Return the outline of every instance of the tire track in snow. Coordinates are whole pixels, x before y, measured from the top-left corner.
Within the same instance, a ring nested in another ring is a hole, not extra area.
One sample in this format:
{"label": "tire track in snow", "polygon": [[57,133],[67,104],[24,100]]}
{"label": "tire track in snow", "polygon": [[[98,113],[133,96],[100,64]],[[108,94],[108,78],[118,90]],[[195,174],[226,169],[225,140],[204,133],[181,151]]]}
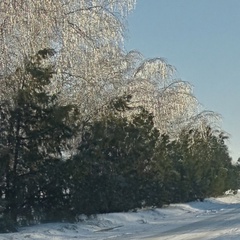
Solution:
{"label": "tire track in snow", "polygon": [[[204,216],[202,220],[194,222],[193,223],[174,228],[170,230],[144,238],[142,239],[151,240],[187,240],[218,239],[215,238],[223,235],[227,236],[228,234],[232,234],[234,228],[235,233],[240,227],[240,221],[239,223],[240,215],[240,207],[238,207],[233,209],[220,212],[213,216],[209,217]],[[240,236],[239,237],[240,240]]]}

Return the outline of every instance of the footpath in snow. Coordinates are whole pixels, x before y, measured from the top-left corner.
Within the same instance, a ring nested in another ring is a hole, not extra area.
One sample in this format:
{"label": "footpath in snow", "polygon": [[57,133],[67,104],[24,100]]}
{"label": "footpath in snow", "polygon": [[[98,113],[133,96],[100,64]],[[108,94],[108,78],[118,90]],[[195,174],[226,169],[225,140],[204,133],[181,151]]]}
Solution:
{"label": "footpath in snow", "polygon": [[159,209],[146,209],[135,212],[102,214],[92,217],[80,216],[80,220],[77,224],[63,223],[40,224],[35,226],[22,228],[16,233],[0,234],[0,240],[55,240],[75,239],[86,240],[106,240],[127,239],[136,240],[140,239],[149,240],[195,240],[199,239],[232,240],[240,240],[240,191],[237,195],[227,194],[222,197],[214,199],[213,197],[202,202],[192,202],[184,204],[175,204]]}

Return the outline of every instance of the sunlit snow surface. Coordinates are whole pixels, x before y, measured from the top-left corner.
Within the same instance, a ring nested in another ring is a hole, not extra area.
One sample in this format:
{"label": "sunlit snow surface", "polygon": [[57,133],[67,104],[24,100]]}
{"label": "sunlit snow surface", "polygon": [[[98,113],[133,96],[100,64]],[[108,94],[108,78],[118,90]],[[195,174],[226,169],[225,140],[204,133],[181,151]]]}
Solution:
{"label": "sunlit snow surface", "polygon": [[80,216],[81,221],[75,224],[65,223],[59,223],[43,224],[19,229],[19,233],[0,234],[0,240],[24,240],[28,239],[33,240],[69,240],[73,239],[90,240],[114,240],[119,239],[136,240],[140,239],[149,240],[191,240],[204,239],[227,240],[240,240],[240,192],[236,195],[229,194],[217,199],[207,199],[203,202],[192,202],[185,204],[175,204],[159,209],[146,209],[135,212],[103,214],[88,218],[84,216]]}

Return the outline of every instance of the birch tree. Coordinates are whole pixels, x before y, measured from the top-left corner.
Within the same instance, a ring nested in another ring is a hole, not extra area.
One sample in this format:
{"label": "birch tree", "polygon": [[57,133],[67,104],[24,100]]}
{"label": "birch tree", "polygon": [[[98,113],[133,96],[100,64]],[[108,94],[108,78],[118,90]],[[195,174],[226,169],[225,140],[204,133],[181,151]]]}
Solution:
{"label": "birch tree", "polygon": [[121,59],[123,57],[122,50],[125,28],[125,20],[127,15],[135,7],[135,0],[40,0],[2,0],[0,3],[0,72],[3,79],[14,72],[24,61],[24,59],[35,54],[41,49],[54,48],[57,53],[54,58],[55,68],[57,75],[51,90],[62,92],[62,102],[77,101],[81,109],[87,111],[100,102],[111,88],[115,87],[119,81],[122,70]]}
{"label": "birch tree", "polygon": [[8,90],[12,88],[13,84],[3,83],[8,76],[14,73],[16,69],[23,66],[25,59],[36,54],[39,50],[52,48],[57,52],[51,60],[55,66],[54,80],[48,90],[61,93],[60,102],[65,103],[77,103],[82,116],[92,116],[106,103],[115,96],[126,92],[132,95],[133,105],[141,105],[155,115],[155,124],[161,131],[173,133],[177,131],[187,124],[202,124],[202,120],[213,121],[213,114],[205,112],[201,113],[200,105],[194,96],[192,87],[189,83],[174,78],[175,69],[163,59],[159,58],[151,59],[145,59],[137,52],[124,53],[124,38],[126,18],[129,12],[134,9],[137,0],[17,0],[1,0],[0,5],[0,64],[1,84],[0,97],[7,96]]}
{"label": "birch tree", "polygon": [[124,87],[119,91],[126,92],[132,96],[132,106],[142,106],[154,115],[155,126],[163,133],[166,133],[173,137],[177,137],[183,128],[190,128],[192,127],[204,130],[204,127],[208,125],[218,127],[219,119],[219,115],[211,111],[204,111],[202,106],[194,95],[193,88],[190,83],[176,78],[176,70],[172,65],[168,64],[166,60],[161,58],[145,59],[139,52],[134,51],[127,53],[126,60],[126,70]]}

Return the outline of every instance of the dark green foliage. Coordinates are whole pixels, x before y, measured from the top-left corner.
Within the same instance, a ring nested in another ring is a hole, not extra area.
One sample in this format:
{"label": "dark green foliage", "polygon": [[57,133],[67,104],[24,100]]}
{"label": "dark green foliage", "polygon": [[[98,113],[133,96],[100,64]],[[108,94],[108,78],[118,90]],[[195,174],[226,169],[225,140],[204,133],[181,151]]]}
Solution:
{"label": "dark green foliage", "polygon": [[0,137],[1,141],[0,149],[1,169],[1,183],[0,192],[1,196],[6,202],[4,214],[8,215],[11,220],[16,223],[19,218],[24,222],[35,221],[37,215],[41,220],[47,213],[51,214],[57,210],[62,208],[63,188],[63,184],[58,182],[61,172],[60,164],[62,151],[67,150],[67,140],[73,136],[73,129],[70,123],[70,118],[74,107],[69,105],[63,106],[58,105],[57,96],[52,94],[47,93],[45,87],[50,83],[52,75],[51,67],[41,67],[41,57],[46,59],[48,51],[45,49],[42,55],[37,54],[35,57],[26,63],[26,68],[21,71],[18,69],[14,79],[21,86],[9,100],[2,103],[0,123],[1,127]]}
{"label": "dark green foliage", "polygon": [[183,131],[178,142],[178,146],[175,150],[179,157],[173,159],[173,166],[179,175],[178,184],[176,187],[177,191],[173,198],[172,202],[186,201],[190,201],[198,199],[202,200],[207,197],[214,196],[218,196],[222,194],[227,190],[232,188],[236,190],[237,186],[233,179],[233,174],[235,179],[238,179],[235,168],[232,164],[228,152],[227,148],[224,142],[224,137],[222,133],[214,133],[210,127],[206,127],[205,133],[200,132],[197,130]]}
{"label": "dark green foliage", "polygon": [[72,174],[73,188],[71,191],[74,205],[77,210],[89,214],[98,212],[125,211],[143,206],[146,199],[146,190],[153,183],[151,180],[150,167],[159,133],[154,127],[153,122],[153,116],[143,109],[136,113],[131,121],[124,117],[120,117],[120,114],[112,114],[90,124],[83,135],[83,140],[78,149],[78,153],[71,163],[73,170]]}
{"label": "dark green foliage", "polygon": [[7,216],[4,216],[0,217],[0,233],[5,233],[16,232],[18,231],[16,227],[14,222],[8,217]]}
{"label": "dark green foliage", "polygon": [[[51,65],[47,67],[42,65],[42,61],[54,55],[54,49],[42,49],[36,56],[25,62],[25,69],[17,69],[15,74],[8,79],[15,82],[11,94],[6,100],[2,100],[0,106],[0,232],[16,231],[16,224],[24,225],[36,222],[63,221],[74,221],[78,214],[92,214],[133,210],[143,207],[160,207],[164,204],[189,201],[220,195],[230,189],[235,190],[239,188],[239,165],[232,165],[223,133],[214,131],[207,125],[203,132],[196,129],[184,129],[177,140],[170,139],[168,135],[160,133],[154,126],[154,116],[143,108],[130,108],[131,96],[127,95],[114,99],[110,102],[107,110],[87,122],[77,118],[77,112],[74,106],[68,105],[63,106],[58,104],[58,94],[49,94],[46,89],[55,71]],[[73,157],[66,159],[61,154],[69,153],[71,140],[76,133],[76,120],[83,126],[77,134],[81,136],[80,141]]]}
{"label": "dark green foliage", "polygon": [[207,127],[204,133],[194,129],[183,131],[178,140],[172,140],[166,135],[160,135],[159,131],[154,128],[153,115],[143,109],[132,115],[131,119],[121,116],[128,111],[133,111],[127,104],[128,98],[116,99],[110,109],[109,114],[96,121],[89,123],[85,130],[77,153],[69,164],[71,182],[70,186],[71,204],[76,213],[92,214],[119,211],[126,211],[147,206],[154,206],[158,207],[173,202],[185,202],[223,194],[227,189],[238,189],[237,179],[239,179],[236,168],[231,163],[227,148],[224,142],[225,138],[222,133],[216,134]]}

